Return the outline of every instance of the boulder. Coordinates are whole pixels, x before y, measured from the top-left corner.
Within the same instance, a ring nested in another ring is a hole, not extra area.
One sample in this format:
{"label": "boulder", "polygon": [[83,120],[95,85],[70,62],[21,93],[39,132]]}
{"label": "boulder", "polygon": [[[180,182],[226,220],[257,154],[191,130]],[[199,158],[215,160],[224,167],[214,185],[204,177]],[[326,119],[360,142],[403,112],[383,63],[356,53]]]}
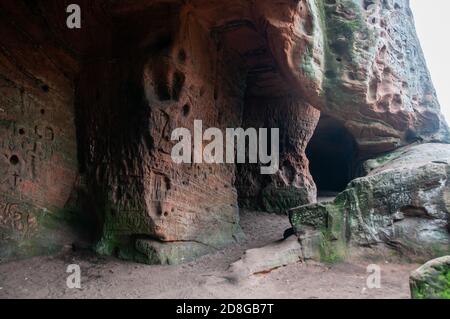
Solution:
{"label": "boulder", "polygon": [[241,259],[230,265],[229,272],[227,278],[233,281],[237,281],[244,280],[253,275],[268,273],[278,268],[301,261],[303,257],[301,246],[295,236],[287,238],[260,248],[250,249],[246,251]]}
{"label": "boulder", "polygon": [[411,295],[413,299],[450,299],[450,256],[446,256],[428,262],[413,272],[410,277],[410,283]]}
{"label": "boulder", "polygon": [[450,201],[450,144],[422,144],[406,147],[369,161],[364,164],[367,175],[352,181],[345,190],[333,201],[301,206],[290,211],[290,219],[301,241],[314,236],[321,239],[316,241],[316,253],[325,259],[333,260],[345,256],[348,245],[370,246],[384,243],[397,250],[402,254],[411,258],[421,260],[441,256],[450,253],[450,232],[449,223]]}

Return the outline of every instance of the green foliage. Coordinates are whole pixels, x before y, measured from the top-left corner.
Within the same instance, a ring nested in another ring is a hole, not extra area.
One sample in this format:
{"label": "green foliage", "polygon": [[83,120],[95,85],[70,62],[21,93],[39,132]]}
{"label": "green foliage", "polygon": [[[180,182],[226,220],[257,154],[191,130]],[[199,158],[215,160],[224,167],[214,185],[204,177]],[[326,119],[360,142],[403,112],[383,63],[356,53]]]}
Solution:
{"label": "green foliage", "polygon": [[436,275],[434,274],[428,275],[427,279],[413,284],[411,288],[412,298],[417,299],[450,299],[450,270],[448,267],[445,269],[437,269],[436,272],[440,274],[435,278],[432,277]]}
{"label": "green foliage", "polygon": [[439,279],[438,279],[443,288],[443,289],[440,293],[440,297],[444,299],[450,299],[450,269],[447,269],[446,272],[442,273],[439,277]]}

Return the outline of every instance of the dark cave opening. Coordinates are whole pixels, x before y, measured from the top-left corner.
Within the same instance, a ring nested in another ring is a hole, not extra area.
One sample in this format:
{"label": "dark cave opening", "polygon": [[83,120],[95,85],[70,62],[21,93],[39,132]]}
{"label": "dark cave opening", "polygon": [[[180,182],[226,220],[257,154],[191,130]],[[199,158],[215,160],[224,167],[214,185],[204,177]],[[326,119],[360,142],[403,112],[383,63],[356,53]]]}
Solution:
{"label": "dark cave opening", "polygon": [[335,194],[344,190],[348,184],[354,177],[355,166],[357,155],[357,146],[353,137],[341,123],[335,119],[326,115],[322,115],[313,136],[308,145],[306,153],[310,163],[309,168],[317,187],[319,196],[325,196],[331,193]]}

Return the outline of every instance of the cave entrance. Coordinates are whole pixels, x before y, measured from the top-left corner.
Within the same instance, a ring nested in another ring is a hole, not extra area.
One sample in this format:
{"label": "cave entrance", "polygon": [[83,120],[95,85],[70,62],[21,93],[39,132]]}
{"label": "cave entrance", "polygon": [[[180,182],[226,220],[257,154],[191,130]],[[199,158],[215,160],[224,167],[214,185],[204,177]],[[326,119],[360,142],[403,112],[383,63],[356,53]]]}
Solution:
{"label": "cave entrance", "polygon": [[344,190],[350,181],[354,178],[355,172],[355,166],[357,155],[357,146],[353,137],[341,123],[335,119],[326,115],[322,115],[312,138],[308,146],[306,151],[310,164],[309,168],[317,187],[319,197],[331,197]]}

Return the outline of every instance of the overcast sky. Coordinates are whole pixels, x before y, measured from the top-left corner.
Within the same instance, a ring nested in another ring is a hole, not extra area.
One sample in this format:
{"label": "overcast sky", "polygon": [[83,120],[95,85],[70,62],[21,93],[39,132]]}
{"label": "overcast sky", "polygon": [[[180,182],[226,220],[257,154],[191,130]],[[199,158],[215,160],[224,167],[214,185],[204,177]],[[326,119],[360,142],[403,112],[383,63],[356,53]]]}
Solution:
{"label": "overcast sky", "polygon": [[416,27],[431,75],[438,95],[442,110],[446,117],[448,123],[450,123],[450,36],[450,0],[410,0],[416,23]]}

